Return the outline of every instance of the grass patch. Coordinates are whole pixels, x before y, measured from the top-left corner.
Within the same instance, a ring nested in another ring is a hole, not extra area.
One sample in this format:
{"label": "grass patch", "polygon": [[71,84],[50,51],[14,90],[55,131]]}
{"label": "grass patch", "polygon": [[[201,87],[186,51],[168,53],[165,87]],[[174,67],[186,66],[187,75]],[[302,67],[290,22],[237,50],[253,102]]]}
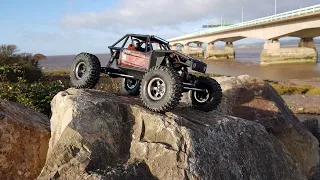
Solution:
{"label": "grass patch", "polygon": [[293,102],[285,102],[289,105],[295,105],[297,103]]}
{"label": "grass patch", "polygon": [[46,76],[69,76],[70,75],[70,71],[64,70],[66,71],[56,71],[44,72],[43,74]]}
{"label": "grass patch", "polygon": [[204,73],[196,72],[192,72],[190,73],[198,77],[201,76],[207,76],[212,78],[213,77],[220,77],[224,75],[221,75],[208,73],[202,74]]}
{"label": "grass patch", "polygon": [[320,95],[320,88],[314,88],[310,90],[305,94],[310,95]]}
{"label": "grass patch", "polygon": [[271,82],[268,83],[277,91],[279,95],[284,95],[301,94],[316,95],[320,94],[320,88],[316,88],[310,85],[298,86],[282,85],[277,83]]}

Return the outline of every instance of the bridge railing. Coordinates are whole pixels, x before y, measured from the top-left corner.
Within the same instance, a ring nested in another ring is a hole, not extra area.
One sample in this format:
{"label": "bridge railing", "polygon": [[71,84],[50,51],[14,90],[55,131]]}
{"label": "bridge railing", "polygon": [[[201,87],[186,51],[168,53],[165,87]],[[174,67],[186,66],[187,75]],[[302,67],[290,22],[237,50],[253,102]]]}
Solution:
{"label": "bridge railing", "polygon": [[307,14],[317,13],[320,12],[320,4],[312,6],[311,6],[295,10],[277,14],[253,20],[228,26],[223,27],[219,27],[202,31],[200,31],[188,34],[174,38],[169,39],[168,41],[171,41],[184,39],[194,37],[201,35],[206,35],[208,34],[220,32],[244,27],[254,25],[266,23],[283,19],[290,18]]}

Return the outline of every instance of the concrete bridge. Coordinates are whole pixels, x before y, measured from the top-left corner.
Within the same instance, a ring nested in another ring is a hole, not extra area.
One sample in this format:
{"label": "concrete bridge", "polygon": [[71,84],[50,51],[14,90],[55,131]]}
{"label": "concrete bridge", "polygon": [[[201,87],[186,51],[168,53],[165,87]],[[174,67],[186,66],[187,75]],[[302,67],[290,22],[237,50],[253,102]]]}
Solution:
{"label": "concrete bridge", "polygon": [[[220,59],[235,58],[235,52],[233,46],[233,42],[245,38],[253,38],[264,39],[265,41],[264,47],[261,53],[260,63],[261,65],[285,63],[310,62],[318,62],[318,54],[315,48],[315,44],[313,38],[320,36],[320,4],[309,7],[270,16],[246,22],[224,27],[220,27],[197,32],[173,38],[168,40],[173,49],[180,49],[185,53],[195,56],[203,56],[207,59]],[[279,39],[283,37],[296,37],[300,38],[300,41],[296,48],[280,48]],[[219,50],[215,49],[214,42],[222,41],[226,43],[224,50]],[[204,52],[202,46],[205,42],[207,46]],[[190,44],[196,44],[196,47],[190,47]]]}

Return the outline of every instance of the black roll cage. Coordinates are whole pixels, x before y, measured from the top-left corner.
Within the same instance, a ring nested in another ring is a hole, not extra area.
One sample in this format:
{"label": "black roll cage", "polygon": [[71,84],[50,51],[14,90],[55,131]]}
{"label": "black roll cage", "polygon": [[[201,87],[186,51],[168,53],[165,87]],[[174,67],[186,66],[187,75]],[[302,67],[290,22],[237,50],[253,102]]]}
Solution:
{"label": "black roll cage", "polygon": [[[165,40],[159,37],[152,35],[133,34],[132,34],[126,34],[116,42],[113,45],[109,46],[109,49],[114,50],[112,49],[117,50],[123,48],[126,44],[130,36],[132,41],[132,38],[135,38],[145,42],[146,43],[145,47],[145,52],[147,52],[154,49],[153,48],[151,41],[154,40],[158,43],[161,49],[166,50],[170,50],[169,44],[170,43]],[[116,47],[116,45],[120,43],[120,42],[124,40],[125,38],[125,40],[121,47]],[[151,49],[146,48],[149,46]]]}

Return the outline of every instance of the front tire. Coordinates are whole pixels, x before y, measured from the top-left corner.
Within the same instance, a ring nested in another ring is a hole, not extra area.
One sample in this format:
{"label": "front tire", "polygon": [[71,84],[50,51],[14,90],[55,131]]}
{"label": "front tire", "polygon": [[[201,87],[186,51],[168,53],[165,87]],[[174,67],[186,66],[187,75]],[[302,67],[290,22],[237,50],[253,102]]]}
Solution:
{"label": "front tire", "polygon": [[148,71],[144,76],[142,80],[140,96],[145,106],[149,109],[155,112],[164,112],[172,110],[176,106],[178,105],[180,100],[182,96],[183,89],[183,85],[178,73],[171,68],[164,66],[155,66]]}
{"label": "front tire", "polygon": [[98,82],[100,77],[101,65],[99,60],[95,55],[87,53],[80,53],[75,57],[73,62],[72,65],[72,71],[70,75],[70,78],[72,86],[76,88],[94,88],[95,86]]}
{"label": "front tire", "polygon": [[213,79],[209,77],[200,76],[196,84],[196,88],[203,89],[207,90],[205,92],[201,92],[193,90],[189,90],[189,105],[193,108],[201,111],[208,112],[213,110],[217,108],[221,102],[222,96],[222,92],[220,84],[214,79]]}

